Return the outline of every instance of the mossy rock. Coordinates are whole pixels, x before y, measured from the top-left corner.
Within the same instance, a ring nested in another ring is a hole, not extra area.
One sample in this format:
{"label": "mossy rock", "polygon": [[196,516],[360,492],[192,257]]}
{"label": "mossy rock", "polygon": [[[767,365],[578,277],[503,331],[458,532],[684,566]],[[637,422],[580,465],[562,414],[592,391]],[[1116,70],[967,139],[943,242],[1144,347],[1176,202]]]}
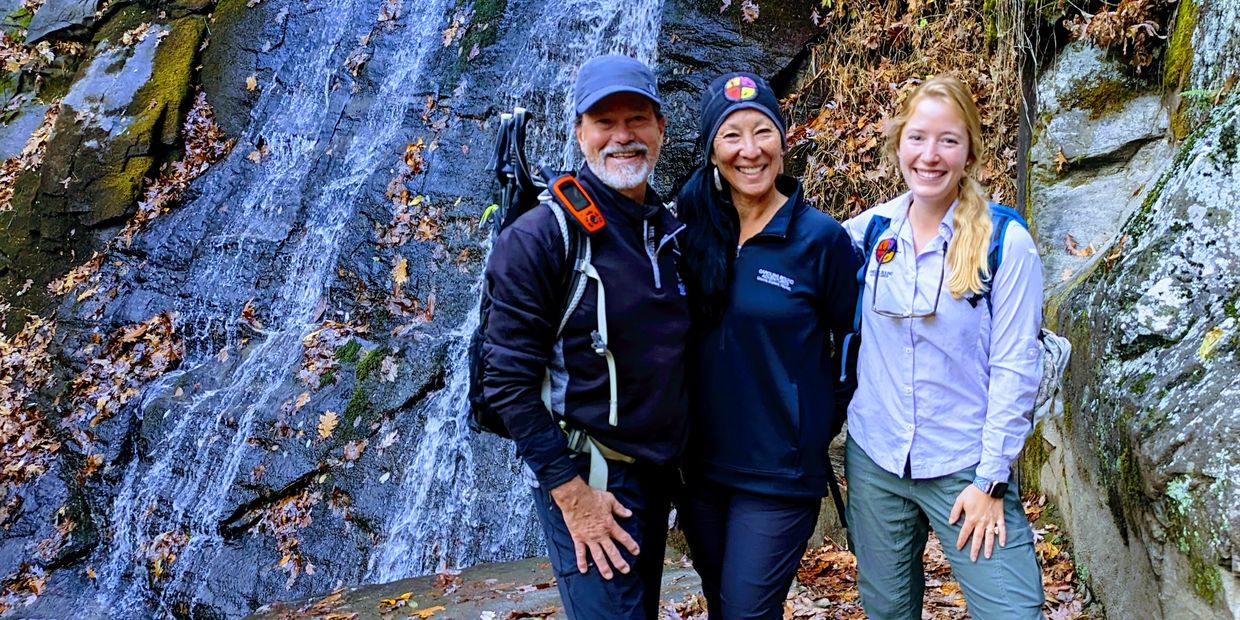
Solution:
{"label": "mossy rock", "polygon": [[98,45],[105,41],[115,44],[120,44],[121,37],[126,33],[143,24],[155,21],[158,17],[158,13],[152,8],[139,4],[128,4],[115,11],[98,27],[92,38],[92,43]]}
{"label": "mossy rock", "polygon": [[140,114],[159,109],[164,116],[159,131],[159,140],[165,145],[171,145],[175,143],[190,103],[189,96],[199,49],[206,31],[206,21],[203,17],[191,16],[176,20],[170,24],[171,30],[157,48],[150,81],[136,93],[130,113]]}
{"label": "mossy rock", "polygon": [[1120,111],[1124,105],[1141,94],[1140,89],[1124,80],[1104,80],[1093,82],[1083,80],[1077,82],[1076,87],[1064,96],[1061,103],[1070,107],[1087,110],[1091,120],[1096,120],[1110,114]]}
{"label": "mossy rock", "polygon": [[366,354],[357,365],[356,370],[356,377],[359,382],[368,378],[374,371],[379,369],[383,360],[390,351],[385,347],[377,347],[366,353]]}
{"label": "mossy rock", "polygon": [[[1163,83],[1164,89],[1170,92],[1179,92],[1187,82],[1192,66],[1194,52],[1193,35],[1196,29],[1199,13],[1199,8],[1195,0],[1182,0],[1179,4],[1172,33],[1165,53]],[[1172,111],[1170,121],[1171,130],[1177,139],[1182,139],[1190,133],[1195,125],[1187,109],[1189,102],[1179,101]]]}

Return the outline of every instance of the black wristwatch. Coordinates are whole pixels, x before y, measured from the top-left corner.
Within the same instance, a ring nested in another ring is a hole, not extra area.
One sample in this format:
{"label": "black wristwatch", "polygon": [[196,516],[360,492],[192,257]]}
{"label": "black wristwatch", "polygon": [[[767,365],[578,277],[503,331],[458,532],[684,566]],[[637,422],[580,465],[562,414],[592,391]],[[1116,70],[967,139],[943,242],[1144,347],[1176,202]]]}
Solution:
{"label": "black wristwatch", "polygon": [[992,481],[981,477],[975,477],[973,484],[982,491],[992,498],[1002,498],[1005,494],[1009,485],[1005,482]]}

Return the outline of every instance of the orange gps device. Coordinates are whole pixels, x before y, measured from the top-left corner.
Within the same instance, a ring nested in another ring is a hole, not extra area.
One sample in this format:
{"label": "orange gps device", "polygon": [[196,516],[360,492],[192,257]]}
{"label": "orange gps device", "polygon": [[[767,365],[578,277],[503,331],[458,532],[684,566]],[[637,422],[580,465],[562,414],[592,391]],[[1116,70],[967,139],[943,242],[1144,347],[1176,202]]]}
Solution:
{"label": "orange gps device", "polygon": [[605,227],[605,221],[600,210],[577,180],[572,175],[563,175],[552,182],[550,189],[562,205],[567,205],[571,214],[585,229],[588,233],[592,234]]}

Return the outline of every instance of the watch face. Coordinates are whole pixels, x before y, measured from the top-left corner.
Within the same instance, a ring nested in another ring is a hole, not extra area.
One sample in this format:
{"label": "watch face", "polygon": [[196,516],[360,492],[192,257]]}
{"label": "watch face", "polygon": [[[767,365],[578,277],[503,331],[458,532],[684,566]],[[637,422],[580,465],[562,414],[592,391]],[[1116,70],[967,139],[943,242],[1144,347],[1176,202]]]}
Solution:
{"label": "watch face", "polygon": [[990,485],[989,494],[992,498],[1002,498],[1005,494],[1007,490],[1008,484],[1003,482],[994,482]]}

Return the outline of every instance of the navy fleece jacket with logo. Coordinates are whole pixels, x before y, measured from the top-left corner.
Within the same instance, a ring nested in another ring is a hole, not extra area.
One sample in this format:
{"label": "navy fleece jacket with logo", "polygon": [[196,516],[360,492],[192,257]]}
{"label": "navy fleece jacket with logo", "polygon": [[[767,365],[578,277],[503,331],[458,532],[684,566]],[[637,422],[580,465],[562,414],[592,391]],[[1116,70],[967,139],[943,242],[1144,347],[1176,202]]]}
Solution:
{"label": "navy fleece jacket with logo", "polygon": [[840,349],[845,335],[852,329],[858,285],[856,277],[860,264],[848,235],[835,220],[805,203],[798,182],[781,176],[778,188],[790,197],[761,232],[745,242],[734,262],[729,301],[719,322],[696,333],[692,347],[691,438],[684,465],[687,471],[728,487],[754,493],[792,497],[824,497],[828,490],[828,444],[842,425],[856,382],[851,368],[846,382],[840,381]]}
{"label": "navy fleece jacket with logo", "polygon": [[517,444],[517,450],[545,489],[554,488],[578,475],[564,434],[552,419],[541,398],[541,387],[548,365],[562,358],[567,384],[561,388],[567,423],[586,432],[606,446],[643,462],[662,465],[678,461],[685,444],[688,410],[684,363],[689,317],[683,286],[677,272],[674,238],[682,226],[650,190],[641,205],[601,183],[586,166],[577,177],[599,206],[607,225],[592,238],[593,264],[604,284],[610,349],[615,359],[619,398],[617,427],[608,422],[610,393],[606,360],[592,348],[591,334],[597,327],[596,283],[591,279],[580,303],[565,325],[560,348],[555,337],[563,306],[566,265],[564,245],[557,221],[545,205],[534,208],[503,229],[496,240],[485,272],[492,302],[483,345],[483,391],[491,407],[498,412]]}

